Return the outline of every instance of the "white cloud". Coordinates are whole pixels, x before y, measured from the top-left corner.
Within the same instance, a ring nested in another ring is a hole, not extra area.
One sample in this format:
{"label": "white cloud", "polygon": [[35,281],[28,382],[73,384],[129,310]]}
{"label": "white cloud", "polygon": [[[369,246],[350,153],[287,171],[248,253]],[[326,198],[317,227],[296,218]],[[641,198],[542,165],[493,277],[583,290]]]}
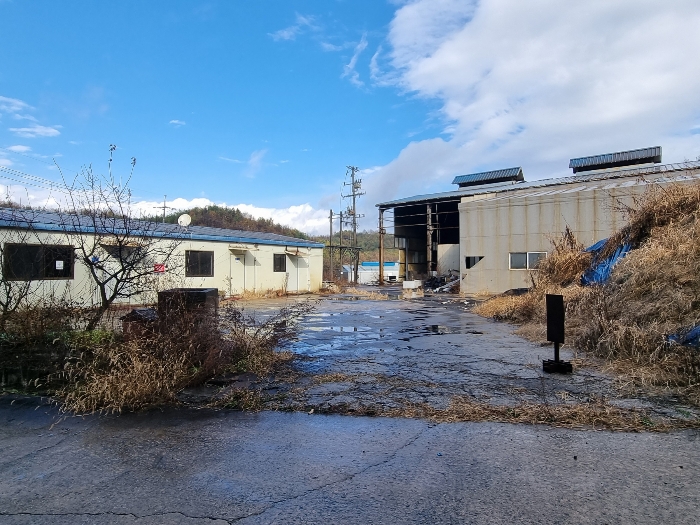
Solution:
{"label": "white cloud", "polygon": [[310,204],[307,203],[295,206],[291,206],[287,208],[265,208],[259,207],[249,204],[241,204],[234,206],[243,212],[248,213],[254,217],[261,218],[271,219],[275,222],[298,229],[306,233],[315,234],[325,233],[328,229],[328,218],[329,210],[319,209],[314,209]]}
{"label": "white cloud", "polygon": [[354,47],[356,45],[352,42],[344,42],[341,44],[335,44],[325,41],[320,41],[321,50],[329,52],[335,52],[340,51]]}
{"label": "white cloud", "polygon": [[700,135],[691,131],[700,124],[700,64],[694,54],[700,47],[700,2],[687,0],[663,3],[653,0],[591,0],[583,2],[500,0],[418,0],[401,5],[391,23],[387,43],[391,70],[381,73],[377,59],[370,62],[372,77],[387,74],[401,90],[415,96],[440,101],[443,121],[440,137],[408,144],[395,160],[366,177],[367,201],[376,202],[418,193],[451,190],[451,178],[456,174],[521,165],[528,180],[568,174],[568,158],[655,145],[664,146],[664,161],[678,161],[700,155]]}
{"label": "white cloud", "polygon": [[260,149],[252,152],[247,163],[248,166],[245,173],[245,176],[251,178],[255,177],[262,167],[262,163],[265,156],[268,150],[266,149]]}
{"label": "white cloud", "polygon": [[222,156],[219,156],[218,158],[225,161],[238,164],[243,163],[243,161]]}
{"label": "white cloud", "polygon": [[38,121],[34,116],[26,114],[14,114],[13,117],[16,120],[27,120],[33,122],[38,122]]}
{"label": "white cloud", "polygon": [[[10,159],[9,159],[2,157],[0,157],[0,166],[3,166],[8,167],[14,164],[13,163]],[[1,177],[1,173],[0,175]]]}
{"label": "white cloud", "polygon": [[184,121],[174,119],[169,121],[169,124],[172,125],[176,127],[180,127],[186,125],[186,122]]}
{"label": "white cloud", "polygon": [[18,128],[8,128],[17,135],[26,138],[45,137],[52,137],[60,135],[59,126],[51,126],[35,125],[30,127]]}
{"label": "white cloud", "polygon": [[[204,207],[216,204],[223,207],[235,208],[256,218],[271,219],[277,223],[298,229],[306,233],[316,234],[325,233],[328,227],[328,210],[314,208],[307,203],[286,208],[267,208],[245,203],[234,205],[229,205],[225,203],[216,203],[206,198],[197,198],[191,199],[177,198],[166,202],[167,206],[177,210],[184,210],[196,207]],[[139,201],[132,206],[136,215],[147,216],[158,215],[158,209],[162,210],[163,203],[155,201]]]}
{"label": "white cloud", "polygon": [[294,24],[288,27],[269,34],[275,41],[286,40],[293,40],[307,28],[314,28],[314,17],[301,15],[297,13],[296,16],[296,20]]}
{"label": "white cloud", "polygon": [[351,83],[358,87],[362,87],[365,84],[359,79],[359,74],[356,69],[357,60],[368,44],[366,33],[362,35],[360,42],[356,46],[352,57],[347,65],[345,65],[341,78],[348,78]]}
{"label": "white cloud", "polygon": [[[316,209],[307,203],[281,208],[260,207],[252,204],[243,203],[234,205],[230,205],[224,202],[216,203],[210,199],[201,197],[189,199],[179,197],[165,201],[170,213],[174,210],[181,211],[196,207],[204,207],[214,205],[231,208],[236,208],[257,218],[271,219],[277,223],[291,227],[310,234],[321,234],[326,232],[328,227],[328,209]],[[13,200],[18,201],[39,207],[56,208],[65,204],[65,195],[56,190],[52,191],[45,188],[15,184],[10,185]],[[135,217],[156,216],[162,214],[163,201],[142,200],[132,203],[130,210]],[[0,171],[0,194],[5,195],[7,181],[3,179]],[[51,180],[35,178],[47,187],[52,184]],[[9,166],[4,158],[0,157],[0,166]],[[55,188],[61,188],[60,182]]]}
{"label": "white cloud", "polygon": [[18,153],[25,153],[31,151],[31,149],[29,146],[19,145],[12,145],[5,149]]}
{"label": "white cloud", "polygon": [[24,110],[33,109],[30,105],[18,99],[8,98],[9,97],[0,96],[0,112],[9,113],[15,114],[16,113]]}
{"label": "white cloud", "polygon": [[247,161],[243,161],[238,159],[221,156],[217,157],[221,160],[236,164],[246,164],[246,167],[243,173],[243,175],[249,178],[254,178],[263,166],[263,161],[268,151],[267,149],[259,149],[261,150],[256,150],[251,153]]}

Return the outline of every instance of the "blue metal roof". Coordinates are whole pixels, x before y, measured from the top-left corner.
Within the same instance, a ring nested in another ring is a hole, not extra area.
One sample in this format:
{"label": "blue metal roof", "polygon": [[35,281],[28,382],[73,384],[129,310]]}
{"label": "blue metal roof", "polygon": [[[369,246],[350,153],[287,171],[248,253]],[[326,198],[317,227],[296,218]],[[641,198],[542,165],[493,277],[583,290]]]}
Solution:
{"label": "blue metal roof", "polygon": [[569,168],[573,168],[574,172],[608,168],[610,167],[646,163],[661,163],[662,147],[653,147],[598,155],[571,159],[570,160]]}
{"label": "blue metal roof", "polygon": [[100,219],[96,226],[89,216],[74,216],[53,212],[7,208],[0,208],[0,227],[15,228],[30,228],[40,231],[76,232],[91,233],[105,233],[116,232],[138,236],[183,240],[194,240],[301,247],[316,248],[324,248],[323,244],[312,241],[271,233],[226,229],[203,226],[191,226],[185,229],[176,224],[158,223],[129,219],[128,225],[120,226],[121,219]]}
{"label": "blue metal roof", "polygon": [[376,204],[377,207],[385,209],[416,204],[453,200],[457,201],[469,196],[493,193],[504,193],[510,191],[539,188],[568,184],[597,181],[629,177],[668,173],[672,172],[694,170],[700,170],[700,160],[690,162],[613,170],[556,178],[517,183],[489,184],[445,192],[415,196]]}
{"label": "blue metal roof", "polygon": [[476,185],[490,182],[498,182],[511,181],[515,182],[524,180],[521,166],[506,169],[456,176],[451,184],[457,184],[461,187]]}

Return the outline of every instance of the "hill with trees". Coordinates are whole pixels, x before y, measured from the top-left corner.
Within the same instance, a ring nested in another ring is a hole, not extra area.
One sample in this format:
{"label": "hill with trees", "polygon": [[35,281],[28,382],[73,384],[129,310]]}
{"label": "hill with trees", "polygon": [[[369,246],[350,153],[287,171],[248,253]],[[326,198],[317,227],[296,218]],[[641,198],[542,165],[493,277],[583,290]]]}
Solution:
{"label": "hill with trees", "polygon": [[[206,226],[219,228],[272,233],[303,239],[309,239],[308,235],[296,229],[281,225],[270,219],[256,218],[236,208],[230,208],[214,205],[203,207],[197,207],[172,213],[165,216],[165,223],[176,223],[179,216],[186,213],[192,217],[192,225],[199,226]],[[162,221],[162,216],[147,217],[149,220]]]}

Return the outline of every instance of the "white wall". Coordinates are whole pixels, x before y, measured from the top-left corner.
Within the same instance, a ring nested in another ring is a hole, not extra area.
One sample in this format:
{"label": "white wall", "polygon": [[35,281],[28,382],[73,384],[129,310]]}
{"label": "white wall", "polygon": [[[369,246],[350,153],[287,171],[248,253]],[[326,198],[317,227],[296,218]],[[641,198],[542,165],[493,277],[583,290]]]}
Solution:
{"label": "white wall", "polygon": [[[226,242],[187,240],[178,245],[164,274],[153,274],[150,278],[154,293],[147,296],[124,299],[123,303],[142,304],[156,301],[156,291],[176,287],[196,287],[217,288],[226,294],[239,294],[245,291],[262,291],[282,289],[287,282],[287,292],[316,292],[321,288],[323,257],[323,248],[298,248],[299,255],[291,255],[285,251],[297,253],[297,247],[246,244],[233,246]],[[45,296],[54,295],[65,296],[89,305],[99,305],[98,291],[87,268],[78,259],[74,263],[74,279],[39,280],[33,283],[39,294]],[[77,245],[76,240],[60,232],[30,232],[31,238],[27,238],[27,233],[8,228],[0,228],[0,243],[15,242],[70,245]],[[210,277],[185,277],[184,262],[186,250],[214,251],[214,275]],[[286,272],[273,272],[273,257],[274,253],[285,254],[287,260]]]}
{"label": "white wall", "polygon": [[438,273],[444,274],[453,269],[459,271],[460,265],[460,244],[438,244],[438,256],[437,263]]}

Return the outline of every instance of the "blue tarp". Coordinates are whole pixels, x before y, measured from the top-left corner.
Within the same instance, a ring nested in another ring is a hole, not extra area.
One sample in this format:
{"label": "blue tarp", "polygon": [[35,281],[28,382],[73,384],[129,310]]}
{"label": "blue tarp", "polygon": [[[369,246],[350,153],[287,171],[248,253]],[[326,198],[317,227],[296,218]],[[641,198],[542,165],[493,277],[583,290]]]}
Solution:
{"label": "blue tarp", "polygon": [[581,278],[581,284],[585,286],[593,284],[603,284],[608,280],[615,264],[628,253],[631,248],[630,244],[627,243],[620,245],[612,255],[604,259],[600,260],[600,253],[608,239],[603,239],[586,249],[585,251],[594,253],[593,259],[590,268],[584,272]]}
{"label": "blue tarp", "polygon": [[683,345],[691,346],[696,347],[700,347],[700,324],[690,330],[667,336],[667,341]]}

